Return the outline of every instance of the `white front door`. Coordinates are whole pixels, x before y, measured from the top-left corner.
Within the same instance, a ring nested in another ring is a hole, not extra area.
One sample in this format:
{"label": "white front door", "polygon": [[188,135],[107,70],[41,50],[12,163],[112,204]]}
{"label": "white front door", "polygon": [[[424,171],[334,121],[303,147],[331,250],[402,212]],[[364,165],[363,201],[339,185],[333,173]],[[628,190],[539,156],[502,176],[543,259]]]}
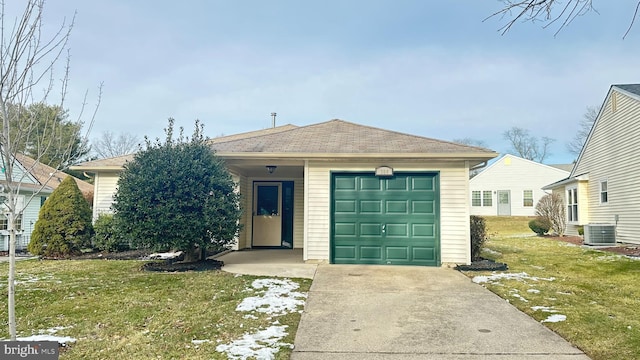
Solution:
{"label": "white front door", "polygon": [[281,207],[282,201],[282,183],[270,182],[254,182],[253,207],[253,246],[259,246],[278,247],[282,246],[282,211]]}

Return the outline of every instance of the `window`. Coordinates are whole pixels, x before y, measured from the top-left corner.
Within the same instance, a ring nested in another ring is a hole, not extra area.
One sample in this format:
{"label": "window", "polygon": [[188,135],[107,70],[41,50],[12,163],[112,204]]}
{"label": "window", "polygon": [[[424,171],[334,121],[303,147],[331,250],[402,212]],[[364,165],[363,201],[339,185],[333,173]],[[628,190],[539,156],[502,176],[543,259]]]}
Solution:
{"label": "window", "polygon": [[533,207],[533,190],[524,190],[523,193],[523,206],[526,207]]}
{"label": "window", "polygon": [[600,203],[604,204],[608,203],[608,182],[606,181],[601,181],[600,184]]}
{"label": "window", "polygon": [[492,192],[490,191],[483,191],[483,206],[490,207],[492,206]]}
{"label": "window", "polygon": [[577,192],[577,188],[572,188],[567,190],[567,216],[569,222],[574,222],[578,221],[578,207]]}
{"label": "window", "polygon": [[[8,218],[9,217],[0,215],[0,230],[8,230]],[[16,230],[18,230],[18,231],[22,230],[22,215],[18,215],[18,217],[16,220]]]}
{"label": "window", "polygon": [[481,206],[481,192],[479,191],[472,191],[472,206]]}
{"label": "window", "polygon": [[492,191],[472,191],[472,206],[477,207],[483,206],[486,207],[491,207],[492,205]]}

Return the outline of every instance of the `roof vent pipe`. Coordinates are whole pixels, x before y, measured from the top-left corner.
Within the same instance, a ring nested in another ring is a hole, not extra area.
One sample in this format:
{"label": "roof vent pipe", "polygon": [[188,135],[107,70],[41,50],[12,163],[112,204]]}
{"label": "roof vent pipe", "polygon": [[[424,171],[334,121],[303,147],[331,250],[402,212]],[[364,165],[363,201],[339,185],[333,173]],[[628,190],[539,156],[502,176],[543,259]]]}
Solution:
{"label": "roof vent pipe", "polygon": [[275,128],[276,126],[276,114],[277,116],[276,112],[272,112],[271,114],[272,120],[272,128]]}

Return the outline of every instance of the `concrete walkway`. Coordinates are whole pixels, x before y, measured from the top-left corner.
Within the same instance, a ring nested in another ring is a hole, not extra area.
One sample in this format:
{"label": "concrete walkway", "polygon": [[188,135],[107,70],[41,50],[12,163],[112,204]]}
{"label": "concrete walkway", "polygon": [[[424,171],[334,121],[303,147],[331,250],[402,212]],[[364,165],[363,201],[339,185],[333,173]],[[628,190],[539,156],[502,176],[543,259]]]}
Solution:
{"label": "concrete walkway", "polygon": [[302,249],[282,249],[264,250],[251,250],[233,251],[215,258],[224,262],[223,270],[227,272],[260,276],[273,276],[295,278],[304,278],[313,279],[316,272],[317,264],[305,263],[303,259]]}
{"label": "concrete walkway", "polygon": [[327,359],[509,359],[589,359],[581,351],[508,303],[455,270],[441,268],[390,266],[330,265],[319,264],[297,333],[291,360]]}

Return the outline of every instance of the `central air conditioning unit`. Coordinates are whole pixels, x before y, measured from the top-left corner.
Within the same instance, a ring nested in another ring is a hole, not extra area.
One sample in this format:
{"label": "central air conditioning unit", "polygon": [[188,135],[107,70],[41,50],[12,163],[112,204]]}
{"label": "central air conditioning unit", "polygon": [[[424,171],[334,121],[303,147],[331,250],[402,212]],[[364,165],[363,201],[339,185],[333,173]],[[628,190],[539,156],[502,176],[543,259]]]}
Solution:
{"label": "central air conditioning unit", "polygon": [[615,237],[615,225],[605,224],[589,224],[584,226],[584,245],[615,245],[616,242]]}

